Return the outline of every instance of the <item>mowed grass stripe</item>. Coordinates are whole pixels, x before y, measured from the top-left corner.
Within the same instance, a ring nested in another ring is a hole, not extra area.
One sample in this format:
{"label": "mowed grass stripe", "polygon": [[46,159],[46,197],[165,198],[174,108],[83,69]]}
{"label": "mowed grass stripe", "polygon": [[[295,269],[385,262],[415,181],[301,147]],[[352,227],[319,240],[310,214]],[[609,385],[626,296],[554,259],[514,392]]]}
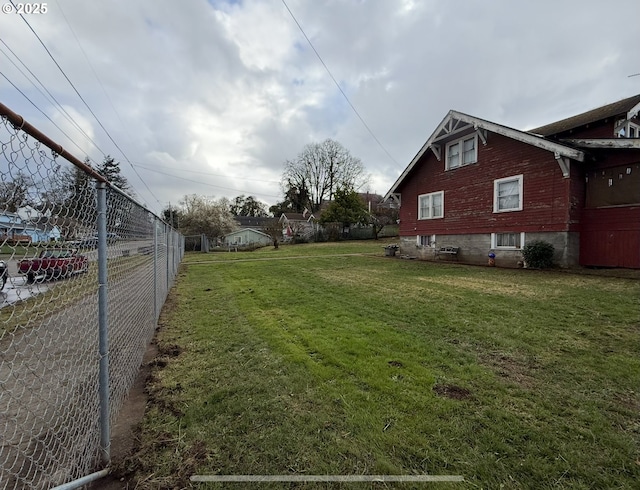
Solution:
{"label": "mowed grass stripe", "polygon": [[155,474],[148,482],[177,482],[196,474],[461,474],[468,481],[484,487],[537,488],[633,487],[639,476],[639,419],[638,283],[628,280],[528,271],[517,271],[351,256],[234,263],[224,267],[193,263],[182,273],[172,298],[174,307],[164,315],[159,340],[162,352],[181,352],[177,357],[165,356],[151,386],[152,404],[145,420],[136,470],[139,476]]}

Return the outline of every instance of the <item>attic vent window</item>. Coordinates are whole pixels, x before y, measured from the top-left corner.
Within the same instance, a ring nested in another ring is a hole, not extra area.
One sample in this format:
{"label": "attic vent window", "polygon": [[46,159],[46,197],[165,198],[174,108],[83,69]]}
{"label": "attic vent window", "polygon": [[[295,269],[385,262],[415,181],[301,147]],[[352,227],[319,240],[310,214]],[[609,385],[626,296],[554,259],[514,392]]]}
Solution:
{"label": "attic vent window", "polygon": [[471,164],[477,162],[477,133],[472,134],[474,135],[464,137],[447,143],[446,148],[446,169],[448,170]]}
{"label": "attic vent window", "polygon": [[629,121],[626,121],[616,126],[615,133],[615,137],[620,138],[640,138],[640,125]]}

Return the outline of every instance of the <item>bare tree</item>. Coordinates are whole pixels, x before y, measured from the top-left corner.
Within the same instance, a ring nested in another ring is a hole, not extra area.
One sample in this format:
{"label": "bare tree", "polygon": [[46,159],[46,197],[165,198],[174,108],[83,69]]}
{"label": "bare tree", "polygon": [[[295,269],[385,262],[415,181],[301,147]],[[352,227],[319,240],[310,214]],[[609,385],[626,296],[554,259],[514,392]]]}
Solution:
{"label": "bare tree", "polygon": [[245,197],[245,195],[240,195],[233,199],[230,205],[230,211],[235,216],[267,217],[268,215],[266,205],[252,196]]}
{"label": "bare tree", "polygon": [[236,227],[233,216],[229,210],[230,203],[228,199],[222,198],[217,200],[209,197],[192,194],[184,196],[180,203],[181,207],[180,220],[180,230],[185,234],[204,234],[210,238],[214,238],[222,236],[232,231]]}
{"label": "bare tree", "polygon": [[279,248],[279,244],[283,237],[283,228],[281,222],[276,218],[272,218],[267,221],[264,225],[262,229],[263,232],[270,236],[275,250]]}
{"label": "bare tree", "polygon": [[15,213],[22,207],[29,204],[29,189],[33,184],[32,179],[19,171],[12,181],[9,181],[0,183],[0,209],[4,211]]}
{"label": "bare tree", "polygon": [[324,200],[332,200],[336,189],[341,188],[359,189],[368,182],[363,163],[339,143],[330,138],[321,143],[313,143],[306,146],[296,159],[286,161],[281,184],[285,194],[292,188],[306,190],[308,202],[306,205],[310,211],[317,211]]}

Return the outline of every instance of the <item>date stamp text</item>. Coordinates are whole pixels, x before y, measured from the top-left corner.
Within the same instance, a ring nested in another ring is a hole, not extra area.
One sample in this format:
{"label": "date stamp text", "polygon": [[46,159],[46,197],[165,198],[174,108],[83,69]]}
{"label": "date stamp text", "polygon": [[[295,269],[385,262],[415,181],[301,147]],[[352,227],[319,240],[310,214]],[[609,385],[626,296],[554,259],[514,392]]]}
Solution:
{"label": "date stamp text", "polygon": [[17,3],[7,2],[2,4],[2,13],[7,14],[17,14],[21,15],[38,14],[46,14],[48,10],[47,3]]}

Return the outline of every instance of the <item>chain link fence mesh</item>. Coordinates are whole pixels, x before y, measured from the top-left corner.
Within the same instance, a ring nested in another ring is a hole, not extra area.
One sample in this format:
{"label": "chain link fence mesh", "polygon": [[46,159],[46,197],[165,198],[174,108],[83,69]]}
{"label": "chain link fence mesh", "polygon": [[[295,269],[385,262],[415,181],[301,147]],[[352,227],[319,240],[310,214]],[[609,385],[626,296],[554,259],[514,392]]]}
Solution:
{"label": "chain link fence mesh", "polygon": [[[73,165],[1,116],[0,123],[0,273],[6,271],[0,298],[0,489],[49,488],[79,479],[101,468],[101,429],[99,387],[99,337],[97,192],[95,179],[83,169]],[[109,417],[112,424],[135,378],[147,346],[153,336],[161,308],[175,277],[184,249],[183,237],[148,210],[117,189],[106,187],[106,222],[107,312],[109,348]]]}

